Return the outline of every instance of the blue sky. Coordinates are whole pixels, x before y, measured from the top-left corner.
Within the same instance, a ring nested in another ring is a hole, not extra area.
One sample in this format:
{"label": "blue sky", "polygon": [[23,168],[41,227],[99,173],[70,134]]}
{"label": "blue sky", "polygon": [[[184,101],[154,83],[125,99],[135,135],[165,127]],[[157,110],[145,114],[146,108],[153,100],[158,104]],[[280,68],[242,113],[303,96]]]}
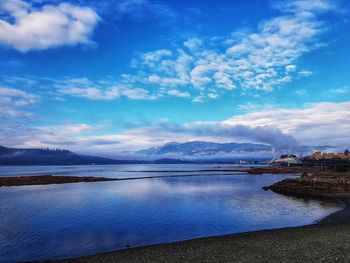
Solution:
{"label": "blue sky", "polygon": [[290,137],[297,144],[321,145],[328,144],[344,148],[350,145],[350,62],[349,7],[346,1],[327,0],[259,1],[177,1],[130,0],[98,1],[45,1],[3,0],[0,6],[0,144],[17,147],[61,147],[88,153],[95,152],[111,156],[119,151],[139,149],[173,141],[201,140],[223,142],[255,142],[281,145],[290,143]]}

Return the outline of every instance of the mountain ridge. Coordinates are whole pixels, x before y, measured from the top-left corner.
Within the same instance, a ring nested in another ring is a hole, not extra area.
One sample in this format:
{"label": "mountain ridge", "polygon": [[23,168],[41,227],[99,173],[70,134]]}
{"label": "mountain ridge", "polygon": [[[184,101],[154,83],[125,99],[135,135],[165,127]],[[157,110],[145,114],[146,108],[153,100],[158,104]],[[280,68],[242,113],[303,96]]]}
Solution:
{"label": "mountain ridge", "polygon": [[[238,143],[234,142],[228,143],[221,143],[202,141],[191,141],[186,143],[174,142],[170,142],[163,145],[148,148],[132,152],[125,152],[119,153],[117,158],[109,158],[90,155],[81,155],[68,150],[58,149],[33,149],[13,148],[0,146],[0,165],[84,165],[95,164],[99,165],[114,164],[144,164],[148,163],[161,164],[187,163],[191,162],[200,163],[224,162],[226,163],[235,162],[241,160],[268,160],[289,152],[289,149],[284,149],[274,152],[271,146],[263,144],[249,143]],[[300,153],[311,153],[317,150],[324,151],[335,148],[332,146],[324,145],[322,146],[300,146],[293,149]]]}
{"label": "mountain ridge", "polygon": [[258,143],[239,143],[235,142],[223,143],[200,141],[191,141],[182,143],[176,142],[171,142],[161,145],[139,150],[131,153],[142,158],[169,158],[204,159],[217,159],[224,158],[222,159],[233,158],[235,159],[240,158],[275,158],[281,154],[292,153],[299,155],[310,154],[316,151],[332,151],[336,150],[336,147],[330,145],[312,146],[296,146],[288,148],[273,149],[270,145]]}
{"label": "mountain ridge", "polygon": [[234,143],[236,142],[228,143],[221,143],[201,141],[192,141],[183,143],[173,142],[167,143],[161,146],[157,146],[151,147],[147,149],[136,151],[137,154],[146,155],[156,155],[179,154],[185,156],[214,156],[219,152],[227,154],[235,152],[251,152],[262,151],[271,152],[271,147],[263,144],[243,143]]}
{"label": "mountain ridge", "polygon": [[0,165],[77,165],[100,164],[128,164],[145,163],[144,161],[132,160],[119,160],[95,156],[77,154],[68,150],[60,149],[45,149],[31,148],[27,149],[23,148],[13,148],[2,146],[0,146]]}

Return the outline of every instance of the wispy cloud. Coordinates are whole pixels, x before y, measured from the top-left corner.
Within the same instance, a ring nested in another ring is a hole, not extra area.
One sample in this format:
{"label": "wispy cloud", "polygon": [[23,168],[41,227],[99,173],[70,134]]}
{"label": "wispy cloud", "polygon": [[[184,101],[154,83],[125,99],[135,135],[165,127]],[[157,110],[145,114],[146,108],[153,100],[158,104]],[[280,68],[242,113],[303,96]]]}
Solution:
{"label": "wispy cloud", "polygon": [[298,72],[299,75],[305,77],[311,76],[313,73],[312,71],[306,70],[302,70]]}
{"label": "wispy cloud", "polygon": [[43,130],[46,130],[51,133],[54,131],[59,131],[60,134],[65,135],[79,135],[93,132],[99,129],[99,126],[97,125],[93,126],[86,124],[80,123],[76,124],[68,123],[70,124],[65,124],[49,126],[45,127],[46,126],[40,127],[36,127]]}
{"label": "wispy cloud", "polygon": [[34,85],[39,86],[44,94],[48,88],[49,94],[56,96],[56,99],[62,100],[66,96],[81,98],[92,100],[115,100],[123,97],[133,100],[154,100],[163,97],[173,97],[188,98],[192,95],[189,92],[176,89],[167,89],[163,88],[151,90],[150,89],[142,88],[141,84],[135,81],[133,75],[122,75],[120,79],[106,78],[95,81],[85,77],[79,78],[72,78],[66,77],[57,79],[31,76],[21,77],[14,77],[4,76],[2,82],[7,84],[20,85],[24,87],[30,87]]}
{"label": "wispy cloud", "polygon": [[[103,133],[103,127],[98,125],[78,124],[73,123],[42,127],[26,127],[10,125],[3,125],[0,130],[0,143],[25,147],[64,147],[80,152],[92,151],[113,156],[119,151],[140,149],[164,144],[170,142],[168,140],[181,142],[194,141],[233,142],[248,142],[263,143],[276,149],[285,148],[291,149],[299,145],[322,145],[326,144],[343,147],[349,147],[349,134],[350,126],[348,122],[350,115],[350,102],[336,103],[323,102],[309,105],[303,109],[292,109],[278,108],[254,111],[233,117],[224,121],[208,122],[195,122],[184,124],[177,124],[165,121],[129,129],[119,133]],[[101,127],[98,134],[95,134],[96,128]],[[6,137],[5,133],[12,135]]]}
{"label": "wispy cloud", "polygon": [[299,13],[299,14],[308,16],[309,12],[313,12],[320,13],[333,9],[334,10],[338,8],[336,1],[312,0],[314,1],[300,0],[294,0],[292,1],[277,1],[274,3],[274,7],[284,12],[295,13]]}
{"label": "wispy cloud", "polygon": [[342,87],[333,89],[326,90],[326,91],[322,93],[322,95],[327,96],[336,96],[350,94],[350,87],[346,86]]}
{"label": "wispy cloud", "polygon": [[168,94],[174,96],[181,97],[185,98],[190,97],[190,93],[188,92],[182,92],[178,90],[174,89],[172,89],[168,91]]}
{"label": "wispy cloud", "polygon": [[291,134],[300,142],[304,144],[313,144],[315,145],[325,143],[330,144],[347,146],[349,145],[350,135],[348,131],[350,130],[350,124],[347,122],[350,117],[350,102],[335,103],[327,102],[320,103],[310,104],[303,109],[295,109],[277,108],[253,112],[233,117],[230,119],[223,122],[232,125],[238,124],[247,125],[252,127],[263,126],[267,125],[278,128],[285,133]]}
{"label": "wispy cloud", "polygon": [[69,96],[85,98],[92,100],[113,100],[122,97],[126,97],[130,99],[139,100],[151,100],[156,98],[150,94],[148,90],[140,88],[132,87],[127,87],[110,80],[106,81],[94,82],[86,78],[78,78],[76,79],[68,79],[60,81],[56,79],[52,85],[56,88],[57,92],[63,95],[69,95]]}
{"label": "wispy cloud", "polygon": [[[96,81],[86,79],[85,83],[77,81],[79,79],[52,80],[55,90],[61,95],[71,96],[95,100],[111,100],[121,98],[153,100],[169,96],[173,96],[191,99],[194,102],[203,102],[210,99],[216,99],[236,89],[242,94],[252,91],[256,93],[272,91],[277,87],[281,87],[297,78],[309,76],[313,73],[300,64],[300,58],[305,54],[322,46],[320,37],[327,29],[320,15],[326,12],[334,11],[338,7],[326,0],[318,0],[312,4],[305,0],[296,0],[279,2],[274,7],[282,14],[259,24],[256,30],[246,30],[237,31],[226,37],[195,37],[187,40],[171,49],[160,49],[138,54],[132,59],[130,72],[114,77],[113,81],[103,79]],[[138,12],[137,10],[151,9],[155,3],[144,0],[126,0],[116,4],[120,10],[117,12]],[[69,9],[65,3],[58,6],[47,6],[41,10],[31,10],[30,5],[26,14],[46,12],[55,10],[75,10],[73,6]],[[81,15],[80,11],[84,13],[94,11],[79,7],[81,9],[71,14],[77,16],[77,23]],[[7,7],[8,10],[16,9],[20,0],[16,0],[16,8]],[[11,11],[21,13],[24,7],[19,7],[19,11]],[[33,48],[26,45],[24,51]],[[21,45],[28,42],[20,41]],[[29,6],[23,2],[22,5]]]}
{"label": "wispy cloud", "polygon": [[175,49],[162,49],[140,54],[131,64],[140,73],[133,77],[135,81],[145,86],[149,85],[172,89],[185,90],[191,89],[196,101],[202,101],[206,98],[213,98],[233,89],[241,89],[270,91],[292,81],[295,76],[308,76],[313,73],[297,65],[300,57],[309,52],[322,46],[319,38],[327,29],[323,21],[319,18],[320,14],[336,10],[336,6],[326,0],[319,0],[311,3],[304,0],[278,2],[274,7],[281,12],[281,16],[270,19],[260,23],[256,31],[246,31],[234,32],[231,36],[218,42],[217,38],[195,38],[189,39]]}
{"label": "wispy cloud", "polygon": [[224,122],[196,122],[191,124],[182,126],[165,126],[165,128],[181,133],[188,133],[199,137],[203,136],[212,138],[216,141],[219,139],[224,138],[227,140],[235,141],[237,140],[242,141],[246,141],[257,142],[267,144],[274,148],[278,148],[295,147],[298,143],[293,136],[289,134],[284,132],[280,129],[276,127],[268,125],[254,126],[245,125],[241,124],[235,124]]}
{"label": "wispy cloud", "polygon": [[90,37],[95,27],[100,18],[92,8],[76,6],[69,3],[61,3],[58,5],[45,5],[40,8],[36,8],[26,1],[18,0],[3,0],[0,4],[0,13],[5,15],[0,16],[0,44],[16,49],[22,52],[27,52],[31,50],[42,50],[54,47],[63,46],[70,46],[80,44],[87,44],[92,43]]}
{"label": "wispy cloud", "polygon": [[38,103],[40,98],[38,95],[31,94],[19,89],[10,88],[6,87],[0,87],[0,118],[28,118],[33,116],[32,113],[24,109],[27,107]]}

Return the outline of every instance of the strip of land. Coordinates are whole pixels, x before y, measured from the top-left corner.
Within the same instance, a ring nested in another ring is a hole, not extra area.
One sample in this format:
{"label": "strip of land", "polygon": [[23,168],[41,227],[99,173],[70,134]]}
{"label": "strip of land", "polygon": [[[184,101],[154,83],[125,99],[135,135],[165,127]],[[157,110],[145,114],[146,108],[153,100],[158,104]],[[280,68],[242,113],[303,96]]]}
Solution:
{"label": "strip of land", "polygon": [[[137,177],[113,178],[93,177],[86,177],[64,176],[45,175],[31,176],[26,176],[4,177],[0,177],[0,186],[10,186],[33,185],[60,184],[70,183],[87,182],[112,181],[121,181],[138,180],[166,178],[188,177],[209,176],[222,176],[222,173],[214,174],[199,174],[196,173],[192,174],[187,174],[165,175],[139,176]],[[225,175],[233,175],[242,174],[242,172],[233,172],[229,173],[225,173]]]}
{"label": "strip of land", "polygon": [[59,184],[70,183],[87,182],[111,181],[113,181],[118,180],[114,178],[94,177],[89,177],[67,176],[59,176],[45,175],[41,175],[39,176],[29,176],[7,177],[0,177],[0,187],[7,186],[11,186],[32,185],[36,185]]}
{"label": "strip of land", "polygon": [[[120,178],[89,177],[79,176],[67,176],[45,175],[23,176],[0,177],[0,186],[10,186],[33,185],[61,184],[68,183],[89,182],[110,181],[141,180],[145,179],[168,178],[183,177],[206,176],[219,176],[224,174],[227,175],[233,175],[245,173],[250,174],[262,174],[266,173],[281,174],[300,174],[305,173],[305,169],[295,167],[291,168],[281,168],[278,167],[274,168],[260,168],[245,170],[217,170],[212,169],[208,170],[175,170],[163,171],[159,170],[151,171],[130,171],[128,172],[143,173],[172,173],[176,172],[183,173],[190,173],[188,174],[162,175],[143,176]],[[218,173],[205,174],[201,174],[201,172],[216,172]]]}

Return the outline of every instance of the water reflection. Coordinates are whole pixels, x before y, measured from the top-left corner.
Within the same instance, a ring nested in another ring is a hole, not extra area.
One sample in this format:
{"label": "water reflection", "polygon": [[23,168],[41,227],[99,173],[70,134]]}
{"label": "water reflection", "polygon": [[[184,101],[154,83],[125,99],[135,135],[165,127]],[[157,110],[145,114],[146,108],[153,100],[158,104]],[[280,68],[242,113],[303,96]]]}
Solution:
{"label": "water reflection", "polygon": [[128,245],[135,246],[182,240],[199,237],[232,233],[261,229],[300,225],[311,223],[339,209],[339,205],[331,202],[313,201],[305,201],[264,191],[261,187],[283,179],[284,175],[250,175],[239,174],[210,177],[206,176],[175,178],[164,178],[130,181],[121,181],[38,186],[28,186],[0,188],[0,261],[12,261],[71,257],[118,249],[124,248]]}
{"label": "water reflection", "polygon": [[[178,174],[186,174],[186,172],[181,172],[188,170],[199,170],[214,169],[219,171],[226,169],[245,170],[251,166],[245,166],[229,164],[222,164],[218,165],[214,164],[164,164],[161,165],[157,164],[139,164],[137,165],[90,165],[58,166],[0,166],[0,177],[5,176],[35,175],[51,174],[54,175],[83,176],[93,176],[100,177],[98,176],[118,178],[135,177],[158,175],[162,175],[161,173],[142,173],[142,171],[157,170],[164,171],[175,170],[179,172],[165,173],[163,175]],[[209,174],[214,172],[208,172]]]}

